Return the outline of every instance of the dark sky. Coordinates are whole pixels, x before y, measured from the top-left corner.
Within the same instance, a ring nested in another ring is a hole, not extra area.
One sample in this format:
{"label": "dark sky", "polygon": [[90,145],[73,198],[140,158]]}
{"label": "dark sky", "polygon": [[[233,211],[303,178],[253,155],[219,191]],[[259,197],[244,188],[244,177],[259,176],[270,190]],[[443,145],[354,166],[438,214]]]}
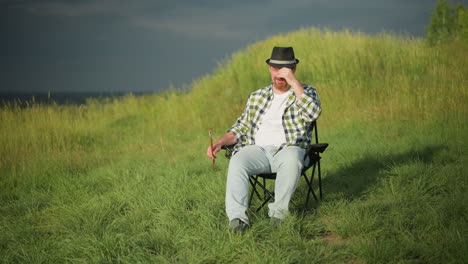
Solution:
{"label": "dark sky", "polygon": [[[164,90],[171,85],[180,88],[209,73],[226,57],[247,45],[280,33],[284,33],[311,26],[336,30],[347,29],[369,33],[388,31],[422,37],[425,33],[424,28],[429,22],[430,10],[434,8],[436,0],[300,0],[296,1],[262,0],[258,1],[246,0],[113,0],[80,1],[54,0],[0,0],[0,92],[54,92],[77,91],[118,92],[126,91],[147,92]],[[466,1],[452,1],[466,4]]]}

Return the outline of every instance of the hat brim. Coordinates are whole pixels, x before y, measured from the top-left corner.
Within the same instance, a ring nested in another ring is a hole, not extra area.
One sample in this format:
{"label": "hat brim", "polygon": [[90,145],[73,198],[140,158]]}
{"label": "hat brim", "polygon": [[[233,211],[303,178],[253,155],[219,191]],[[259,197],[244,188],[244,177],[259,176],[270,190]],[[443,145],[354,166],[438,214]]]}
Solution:
{"label": "hat brim", "polygon": [[276,68],[282,68],[284,67],[289,68],[293,68],[297,63],[298,65],[299,61],[298,59],[295,59],[295,63],[289,64],[281,64],[271,63],[269,58],[268,60],[267,58],[266,63],[269,65]]}

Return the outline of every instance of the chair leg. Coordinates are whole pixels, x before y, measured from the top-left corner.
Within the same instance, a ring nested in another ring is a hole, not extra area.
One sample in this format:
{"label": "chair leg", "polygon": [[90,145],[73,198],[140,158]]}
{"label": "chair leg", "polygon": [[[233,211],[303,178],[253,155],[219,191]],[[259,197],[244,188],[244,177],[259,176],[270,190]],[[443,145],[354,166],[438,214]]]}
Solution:
{"label": "chair leg", "polygon": [[308,208],[308,204],[311,192],[315,200],[318,200],[316,195],[313,189],[313,180],[315,173],[315,166],[316,164],[313,165],[311,176],[309,181],[309,177],[308,179],[306,172],[301,173],[304,177],[306,181],[308,188],[307,193],[305,206],[304,210],[306,210]]}
{"label": "chair leg", "polygon": [[305,179],[308,187],[307,190],[306,200],[304,208],[304,212],[307,209],[308,205],[309,197],[310,195],[309,190],[310,188],[309,181],[305,172],[302,172],[302,177],[303,175]]}
{"label": "chair leg", "polygon": [[[273,196],[270,195],[267,199],[265,199],[263,203],[257,208],[256,212],[259,212],[265,205],[267,203],[271,200]],[[271,194],[274,195],[274,194],[275,193]]]}
{"label": "chair leg", "polygon": [[310,183],[309,184],[310,188],[310,192],[312,193],[315,200],[318,200],[313,189],[313,182],[315,174],[316,167],[317,163],[315,163],[313,167],[310,179]]}
{"label": "chair leg", "polygon": [[250,178],[249,176],[249,181],[252,187],[252,191],[250,195],[249,204],[251,204],[254,194],[256,194],[259,199],[261,197],[256,188],[256,186],[258,182],[258,176],[251,176]]}
{"label": "chair leg", "polygon": [[[263,208],[264,205],[272,199],[274,199],[274,197],[275,193],[270,191],[267,189],[265,184],[262,185],[260,182],[257,182],[259,187],[260,186],[263,189],[264,193],[264,200],[262,204],[258,207],[256,211],[258,212],[259,211]],[[266,183],[266,181],[264,178],[264,183]]]}
{"label": "chair leg", "polygon": [[258,186],[262,189],[264,193],[263,198],[263,203],[257,208],[256,212],[260,211],[266,203],[267,203],[272,199],[274,199],[274,192],[269,191],[266,187],[266,181],[264,177],[263,180],[263,185],[258,179],[259,176],[255,175],[248,178],[252,187],[252,191],[250,195],[249,204],[251,204],[254,195],[255,193],[260,200],[262,198],[256,188]]}
{"label": "chair leg", "polygon": [[[259,186],[263,191],[263,202],[260,207],[258,207],[256,211],[260,211],[263,207],[267,203],[274,198],[274,192],[272,192],[266,188],[266,178],[262,177],[263,181],[263,185],[260,181],[258,175],[253,175],[249,177],[250,186],[251,184],[252,189],[249,200],[249,204],[251,204],[255,193],[260,200],[261,198],[259,192],[256,187]],[[302,176],[304,176],[308,188],[306,198],[304,211],[307,210],[310,197],[310,193],[315,200],[319,200],[313,188],[313,182],[315,174],[317,169],[318,176],[319,190],[319,196],[322,201],[322,193],[321,172],[320,163],[321,162],[317,161],[313,164],[310,179],[307,175],[306,171],[302,171]]]}
{"label": "chair leg", "polygon": [[322,187],[321,176],[320,161],[317,161],[318,165],[318,174],[319,190],[319,195],[321,201],[323,197],[322,196]]}

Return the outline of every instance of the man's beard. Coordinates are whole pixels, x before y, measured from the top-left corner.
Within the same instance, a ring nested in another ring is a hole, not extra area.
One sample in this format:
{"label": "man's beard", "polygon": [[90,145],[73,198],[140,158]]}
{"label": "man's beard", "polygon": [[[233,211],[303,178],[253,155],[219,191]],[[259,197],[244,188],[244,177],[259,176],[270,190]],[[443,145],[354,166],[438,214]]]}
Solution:
{"label": "man's beard", "polygon": [[[280,90],[284,90],[289,89],[289,84],[282,78],[280,79],[275,79],[274,84],[275,88]],[[283,81],[280,81],[281,80]]]}

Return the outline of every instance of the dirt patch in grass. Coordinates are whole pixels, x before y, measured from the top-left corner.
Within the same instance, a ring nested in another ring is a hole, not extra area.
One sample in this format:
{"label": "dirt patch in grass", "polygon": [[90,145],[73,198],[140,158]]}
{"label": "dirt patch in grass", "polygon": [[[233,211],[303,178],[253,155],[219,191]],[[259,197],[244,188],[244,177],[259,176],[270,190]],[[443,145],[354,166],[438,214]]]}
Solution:
{"label": "dirt patch in grass", "polygon": [[343,238],[338,235],[338,234],[331,232],[326,232],[321,238],[323,241],[331,243],[345,243],[349,241],[349,238]]}
{"label": "dirt patch in grass", "polygon": [[[345,247],[348,245],[346,245],[350,240],[350,238],[344,238],[335,233],[331,232],[325,232],[324,235],[320,237],[322,240],[328,243],[337,245],[340,247]],[[343,263],[350,264],[359,264],[364,262],[360,261],[357,257],[352,257],[347,260]]]}

